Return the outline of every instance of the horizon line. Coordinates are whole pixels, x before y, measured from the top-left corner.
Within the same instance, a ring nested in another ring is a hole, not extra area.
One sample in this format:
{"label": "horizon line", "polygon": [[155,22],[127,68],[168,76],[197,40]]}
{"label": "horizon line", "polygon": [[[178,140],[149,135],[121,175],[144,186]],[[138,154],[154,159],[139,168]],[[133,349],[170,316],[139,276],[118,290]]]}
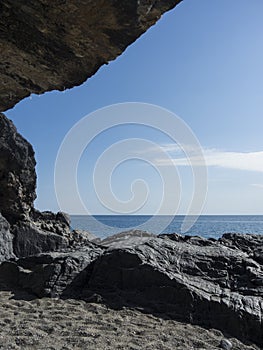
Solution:
{"label": "horizon line", "polygon": [[101,214],[94,213],[96,214],[68,214],[71,216],[176,216],[174,217],[179,216],[202,216],[263,216],[263,214],[256,214],[258,213],[252,214],[240,214],[242,213],[236,214],[202,214],[198,215],[180,214],[157,214],[159,215],[151,214],[105,214],[99,213]]}

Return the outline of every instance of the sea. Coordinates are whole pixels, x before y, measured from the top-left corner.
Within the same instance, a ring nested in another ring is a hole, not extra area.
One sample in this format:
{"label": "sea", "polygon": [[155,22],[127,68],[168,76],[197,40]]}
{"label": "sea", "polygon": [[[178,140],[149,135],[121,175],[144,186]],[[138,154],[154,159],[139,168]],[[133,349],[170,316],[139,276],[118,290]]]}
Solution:
{"label": "sea", "polygon": [[219,238],[225,233],[236,233],[263,234],[263,215],[202,215],[197,218],[192,217],[187,221],[185,216],[181,215],[172,216],[128,215],[96,215],[92,216],[78,215],[71,215],[71,223],[72,229],[78,229],[88,231],[102,239],[117,233],[134,229],[144,230],[155,234],[166,233],[177,233],[187,235],[196,235],[208,238]]}

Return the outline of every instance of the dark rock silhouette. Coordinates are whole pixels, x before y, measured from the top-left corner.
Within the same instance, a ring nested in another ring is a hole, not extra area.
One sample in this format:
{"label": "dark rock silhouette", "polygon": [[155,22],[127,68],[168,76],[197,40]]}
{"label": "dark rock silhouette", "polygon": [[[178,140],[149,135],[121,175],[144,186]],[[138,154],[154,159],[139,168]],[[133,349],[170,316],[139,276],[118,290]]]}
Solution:
{"label": "dark rock silhouette", "polygon": [[17,130],[11,121],[2,114],[0,114],[0,196],[0,211],[5,218],[12,224],[28,216],[33,208],[33,203],[36,197],[36,176],[35,167],[36,163],[32,146],[17,132]]}
{"label": "dark rock silhouette", "polygon": [[[41,212],[34,209],[34,201],[36,197],[36,176],[35,167],[36,163],[33,148],[18,132],[12,122],[2,114],[0,114],[0,202],[1,223],[3,228],[2,231],[6,228],[6,233],[1,236],[6,238],[6,244],[1,244],[2,256],[8,258],[10,249],[17,257],[21,257],[48,251],[52,251],[67,247],[71,239],[70,220],[68,215],[63,213]],[[13,241],[12,248],[9,241]],[[5,224],[3,217],[8,221]],[[1,238],[2,243],[5,238]]]}

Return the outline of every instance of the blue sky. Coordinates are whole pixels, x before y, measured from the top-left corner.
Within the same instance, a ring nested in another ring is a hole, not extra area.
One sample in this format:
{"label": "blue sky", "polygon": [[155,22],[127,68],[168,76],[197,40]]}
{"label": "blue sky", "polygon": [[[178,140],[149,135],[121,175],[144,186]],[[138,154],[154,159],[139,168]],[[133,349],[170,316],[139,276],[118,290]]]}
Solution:
{"label": "blue sky", "polygon": [[[54,167],[58,150],[66,134],[81,118],[98,109],[113,104],[122,102],[142,102],[154,104],[170,110],[182,118],[193,131],[204,149],[204,154],[208,167],[208,191],[204,214],[263,214],[263,143],[262,138],[263,118],[263,27],[262,23],[263,5],[262,0],[198,0],[184,0],[177,8],[164,15],[161,20],[114,61],[101,68],[98,73],[81,86],[63,92],[53,92],[38,96],[33,95],[21,102],[14,108],[6,113],[9,118],[13,120],[18,129],[33,145],[36,153],[38,181],[38,198],[35,205],[42,210],[58,210],[54,187]],[[81,158],[78,171],[79,188],[83,198],[92,213],[111,213],[99,203],[94,190],[92,175],[97,158],[108,148],[117,142],[131,138],[139,138],[151,141],[165,149],[178,167],[181,183],[182,194],[179,213],[184,213],[191,199],[193,188],[191,170],[170,138],[155,129],[138,125],[126,125],[113,128],[99,135],[87,148]],[[137,213],[156,213],[156,204],[161,200],[162,192],[161,178],[156,171],[139,160],[132,159],[117,167],[112,177],[112,189],[117,197],[125,201],[131,197],[130,186],[133,180],[138,177],[144,179],[150,189],[147,204]],[[142,150],[150,154],[154,162],[161,161],[154,156],[154,148]],[[62,208],[76,214],[80,211],[68,202],[68,208]],[[171,208],[175,204],[171,200]]]}

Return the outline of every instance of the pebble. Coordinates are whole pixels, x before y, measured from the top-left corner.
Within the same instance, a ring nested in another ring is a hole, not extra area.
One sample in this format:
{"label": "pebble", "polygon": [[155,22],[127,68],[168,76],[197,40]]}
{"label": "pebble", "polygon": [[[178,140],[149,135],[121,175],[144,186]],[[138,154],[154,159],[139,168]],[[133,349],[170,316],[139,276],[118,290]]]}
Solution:
{"label": "pebble", "polygon": [[231,342],[230,341],[226,339],[222,339],[220,343],[220,347],[223,349],[227,350],[231,350],[233,346]]}

